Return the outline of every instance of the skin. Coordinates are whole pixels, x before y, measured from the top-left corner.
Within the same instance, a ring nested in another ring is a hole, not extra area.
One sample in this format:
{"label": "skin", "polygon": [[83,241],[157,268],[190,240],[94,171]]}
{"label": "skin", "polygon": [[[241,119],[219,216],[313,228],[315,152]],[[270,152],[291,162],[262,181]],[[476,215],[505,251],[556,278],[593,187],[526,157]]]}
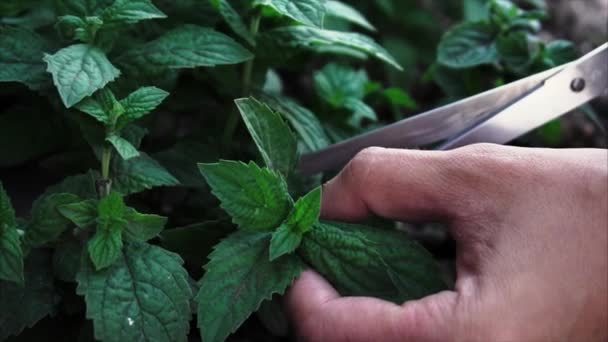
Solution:
{"label": "skin", "polygon": [[399,305],[372,298],[358,297],[341,297],[329,283],[312,270],[304,272],[287,294],[284,302],[301,341],[484,341],[503,342],[520,341],[608,341],[608,150],[566,150],[530,149],[482,144],[446,152],[401,150],[374,148],[364,150],[334,179],[324,186],[322,216],[327,219],[356,222],[372,214],[400,221],[440,220],[449,224],[451,232],[457,242],[457,281],[455,289]]}

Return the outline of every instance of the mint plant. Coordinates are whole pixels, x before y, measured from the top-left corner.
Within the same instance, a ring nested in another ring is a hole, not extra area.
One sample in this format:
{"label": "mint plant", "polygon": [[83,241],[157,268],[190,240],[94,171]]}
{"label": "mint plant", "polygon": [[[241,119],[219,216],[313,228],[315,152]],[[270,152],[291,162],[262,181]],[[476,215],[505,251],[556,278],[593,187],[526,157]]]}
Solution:
{"label": "mint plant", "polygon": [[463,84],[445,84],[456,80],[449,76],[457,70],[456,77],[467,81],[462,88],[469,94],[480,92],[488,82],[499,84],[512,80],[516,77],[526,76],[573,60],[578,56],[572,42],[557,40],[546,43],[538,36],[541,29],[541,20],[546,19],[548,15],[544,1],[539,1],[528,3],[529,9],[525,10],[511,0],[491,0],[487,1],[468,1],[469,10],[468,15],[470,19],[453,27],[443,35],[437,50],[437,62],[439,66],[436,78],[448,95],[459,96],[458,92],[453,91]]}
{"label": "mint plant", "polygon": [[[449,288],[433,255],[390,222],[379,228],[325,221],[321,218],[322,182],[331,174],[305,178],[296,170],[300,156],[405,116],[407,111],[440,102],[440,94],[429,99],[410,92],[399,79],[416,75],[414,62],[409,64],[394,37],[421,36],[435,50],[439,30],[428,13],[408,1],[236,0],[2,0],[0,8],[0,156],[0,341],[48,339],[117,341],[132,340],[223,342],[233,334],[247,334],[246,320],[255,313],[274,336],[287,333],[277,300],[306,268],[313,268],[325,276],[344,296],[371,296],[399,303]],[[545,44],[537,39],[539,10],[525,11],[507,1],[483,1],[475,17],[447,33],[439,45],[439,60],[431,75],[440,84],[472,92],[571,58],[571,45],[564,42]],[[452,13],[453,5],[440,3],[441,11]],[[408,28],[386,29],[394,21]],[[426,34],[410,33],[409,28],[421,28]],[[460,87],[461,78],[472,87]],[[422,52],[426,62],[433,56]]]}
{"label": "mint plant", "polygon": [[294,150],[296,141],[281,117],[269,107],[253,98],[236,100],[236,102],[267,167],[261,168],[253,162],[220,161],[214,164],[199,164],[200,170],[239,230],[217,245],[212,253],[196,299],[198,304],[198,323],[204,341],[221,341],[238,328],[240,324],[266,300],[270,300],[274,294],[282,294],[307,264],[320,271],[345,295],[374,296],[399,303],[442,290],[445,286],[431,256],[421,247],[397,231],[379,231],[368,227],[319,221],[322,188],[317,188],[294,202],[288,190],[286,178],[293,173],[293,158],[283,158],[284,154],[269,151]]}
{"label": "mint plant", "polygon": [[[474,0],[465,1],[466,20],[452,28],[444,34],[437,48],[437,62],[433,71],[435,81],[452,100],[472,95],[482,91],[571,61],[577,58],[577,52],[572,42],[561,40],[545,41],[540,37],[541,29],[541,21],[548,18],[546,1]],[[537,133],[546,144],[553,145],[560,140],[560,121],[556,120],[539,129]],[[587,106],[585,112],[594,124],[600,122],[596,114]],[[600,130],[603,131],[603,126],[599,124]]]}

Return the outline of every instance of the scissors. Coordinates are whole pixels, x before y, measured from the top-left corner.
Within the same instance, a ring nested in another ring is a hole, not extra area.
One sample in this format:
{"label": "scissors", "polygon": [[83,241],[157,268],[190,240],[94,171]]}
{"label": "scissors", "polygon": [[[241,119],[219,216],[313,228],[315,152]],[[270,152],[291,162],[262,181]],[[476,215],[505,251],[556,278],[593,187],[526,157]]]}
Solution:
{"label": "scissors", "polygon": [[471,144],[484,142],[488,143],[505,144],[555,119],[600,96],[608,96],[608,42],[577,60],[462,100],[415,116],[330,146],[324,149],[303,155],[300,160],[299,169],[305,176],[339,168],[344,165],[364,148],[373,146],[391,148],[416,148],[438,144],[437,150],[447,150]]}

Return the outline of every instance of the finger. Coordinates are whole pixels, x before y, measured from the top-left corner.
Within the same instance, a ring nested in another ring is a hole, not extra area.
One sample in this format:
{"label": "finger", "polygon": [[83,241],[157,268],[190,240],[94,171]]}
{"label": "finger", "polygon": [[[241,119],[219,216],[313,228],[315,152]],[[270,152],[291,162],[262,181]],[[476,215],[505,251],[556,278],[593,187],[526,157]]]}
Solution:
{"label": "finger", "polygon": [[327,281],[313,271],[307,271],[296,281],[286,296],[286,305],[291,318],[295,324],[298,337],[305,341],[444,341],[452,339],[455,333],[451,314],[454,310],[456,295],[452,292],[446,292],[428,297],[422,300],[409,302],[401,306],[378,299],[362,297],[340,297]]}
{"label": "finger", "polygon": [[484,187],[492,177],[484,176],[482,168],[477,161],[482,160],[473,148],[448,152],[374,148],[368,148],[357,155],[339,175],[325,185],[322,204],[322,216],[327,219],[355,221],[360,220],[371,214],[397,220],[417,221],[433,219],[448,221],[461,217],[471,212],[470,207],[485,200],[484,194],[489,192]]}

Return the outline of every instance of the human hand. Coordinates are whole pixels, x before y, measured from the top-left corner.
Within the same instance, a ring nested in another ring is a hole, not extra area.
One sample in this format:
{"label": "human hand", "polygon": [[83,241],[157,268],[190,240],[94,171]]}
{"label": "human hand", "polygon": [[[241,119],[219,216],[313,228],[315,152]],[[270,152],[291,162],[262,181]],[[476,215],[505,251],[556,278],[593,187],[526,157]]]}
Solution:
{"label": "human hand", "polygon": [[547,341],[608,341],[608,154],[606,150],[564,150],[530,149],[481,144],[446,152],[401,150],[374,148],[363,151],[334,179],[324,186],[322,216],[329,220],[358,221],[372,214],[400,221],[440,220],[449,224],[451,232],[458,244],[456,289],[399,305],[372,298],[358,297],[341,297],[329,283],[313,271],[305,271],[286,295],[286,304],[299,338],[305,341],[488,341],[496,342]]}

